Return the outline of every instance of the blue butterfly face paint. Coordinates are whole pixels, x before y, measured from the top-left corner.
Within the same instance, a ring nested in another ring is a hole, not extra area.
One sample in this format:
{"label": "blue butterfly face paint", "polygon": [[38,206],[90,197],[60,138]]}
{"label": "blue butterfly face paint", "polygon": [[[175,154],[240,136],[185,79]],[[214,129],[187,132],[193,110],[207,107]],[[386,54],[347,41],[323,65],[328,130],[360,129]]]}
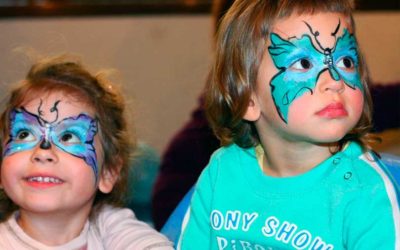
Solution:
{"label": "blue butterfly face paint", "polygon": [[[8,142],[6,143],[3,156],[7,156],[19,152],[32,149],[39,144],[42,149],[48,149],[53,145],[66,152],[72,155],[82,159],[93,169],[96,179],[98,176],[98,170],[96,154],[94,143],[94,138],[98,130],[98,125],[97,120],[83,113],[73,117],[69,117],[57,122],[57,117],[54,122],[49,122],[40,117],[41,112],[39,107],[39,116],[31,113],[22,108],[13,110],[10,114],[10,133]],[[56,111],[56,104],[52,112]]]}
{"label": "blue butterfly face paint", "polygon": [[354,36],[344,29],[341,37],[335,38],[340,26],[340,21],[335,31],[331,34],[335,39],[335,45],[331,48],[326,48],[322,47],[318,40],[319,31],[314,32],[309,24],[306,24],[317,43],[318,48],[313,44],[311,36],[307,34],[302,35],[300,38],[294,37],[285,40],[275,33],[271,33],[270,37],[271,43],[268,49],[274,64],[279,71],[272,79],[270,83],[272,96],[278,112],[282,120],[287,124],[289,108],[292,102],[304,94],[309,93],[313,94],[315,87],[320,75],[325,71],[329,71],[331,77],[336,81],[342,80],[349,87],[353,89],[357,88],[363,91],[363,87],[358,70],[358,49]]}

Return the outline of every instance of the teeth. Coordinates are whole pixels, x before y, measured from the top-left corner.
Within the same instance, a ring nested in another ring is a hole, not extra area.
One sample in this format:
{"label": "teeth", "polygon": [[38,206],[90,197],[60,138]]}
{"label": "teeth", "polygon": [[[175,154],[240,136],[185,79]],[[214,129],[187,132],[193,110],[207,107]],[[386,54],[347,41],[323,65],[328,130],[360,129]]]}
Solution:
{"label": "teeth", "polygon": [[28,181],[36,182],[47,183],[61,183],[62,181],[60,179],[51,177],[46,177],[38,176],[36,177],[30,177],[29,176]]}

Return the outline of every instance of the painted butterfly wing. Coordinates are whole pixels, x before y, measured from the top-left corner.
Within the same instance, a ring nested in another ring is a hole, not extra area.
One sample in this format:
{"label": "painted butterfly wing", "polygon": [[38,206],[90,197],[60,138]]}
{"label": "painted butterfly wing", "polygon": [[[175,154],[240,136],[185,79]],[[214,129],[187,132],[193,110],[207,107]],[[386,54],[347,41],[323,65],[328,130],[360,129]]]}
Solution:
{"label": "painted butterfly wing", "polygon": [[[41,124],[38,116],[34,115],[27,111],[23,108],[19,109],[13,109],[10,113],[10,128],[9,139],[5,147],[3,155],[5,156],[13,154],[21,151],[28,150],[33,148],[43,139],[45,128]],[[23,132],[27,133],[28,137],[22,139],[17,137]]]}
{"label": "painted butterfly wing", "polygon": [[[351,88],[355,89],[356,88],[363,90],[363,87],[360,75],[358,69],[359,64],[358,55],[358,48],[356,40],[354,36],[349,33],[347,29],[344,29],[343,35],[338,38],[335,49],[332,54],[335,63],[335,67],[336,71],[340,74],[341,79]],[[338,67],[338,65],[343,58],[347,57],[352,60],[354,64],[355,70],[346,70],[341,67]]]}
{"label": "painted butterfly wing", "polygon": [[80,158],[84,160],[92,169],[97,179],[98,176],[98,171],[96,151],[94,145],[94,138],[98,130],[97,122],[98,121],[85,114],[81,114],[75,117],[69,117],[61,121],[54,125],[51,129],[50,135],[52,143],[62,150],[70,154]]}
{"label": "painted butterfly wing", "polygon": [[[272,96],[276,107],[282,119],[287,123],[289,108],[290,104],[297,98],[307,92],[312,93],[319,76],[326,67],[322,62],[324,59],[324,55],[319,52],[313,45],[311,38],[307,35],[303,35],[300,39],[294,38],[289,41],[282,39],[279,35],[272,33],[270,37],[271,41],[271,45],[268,49],[274,64],[279,70],[279,71],[272,79],[270,83]],[[288,68],[301,59],[306,59],[311,63],[312,67],[306,71],[301,71],[291,70]]]}

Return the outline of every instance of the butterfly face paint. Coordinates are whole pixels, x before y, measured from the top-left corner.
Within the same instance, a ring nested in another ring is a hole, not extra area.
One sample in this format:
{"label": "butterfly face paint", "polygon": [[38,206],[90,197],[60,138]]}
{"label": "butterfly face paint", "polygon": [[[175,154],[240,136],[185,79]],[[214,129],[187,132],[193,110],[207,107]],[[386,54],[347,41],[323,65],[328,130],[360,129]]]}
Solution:
{"label": "butterfly face paint", "polygon": [[[52,122],[45,121],[41,116],[40,106],[39,108],[39,116],[29,112],[23,108],[13,110],[10,114],[10,132],[9,139],[5,147],[3,156],[7,156],[19,152],[32,149],[39,144],[42,149],[49,149],[54,145],[65,152],[82,159],[93,169],[96,179],[98,178],[98,170],[96,154],[94,143],[94,138],[98,130],[97,120],[83,113],[73,117],[68,117],[58,122],[58,113],[55,120]],[[56,102],[51,112],[57,112]]]}
{"label": "butterfly face paint", "polygon": [[272,77],[270,84],[273,101],[282,120],[287,124],[289,108],[292,102],[297,98],[308,92],[313,94],[315,87],[320,75],[325,71],[329,71],[330,76],[336,81],[342,80],[349,87],[353,89],[357,88],[362,91],[363,87],[358,70],[358,52],[356,41],[353,35],[349,33],[347,29],[343,29],[343,35],[337,38],[336,36],[340,26],[340,21],[335,31],[331,34],[335,39],[335,45],[331,48],[326,48],[322,47],[318,40],[319,32],[314,32],[309,24],[305,23],[309,29],[317,44],[317,47],[313,44],[311,36],[307,34],[302,35],[300,38],[294,37],[285,40],[275,33],[271,33],[270,37],[271,43],[268,49],[274,64],[280,71]]}

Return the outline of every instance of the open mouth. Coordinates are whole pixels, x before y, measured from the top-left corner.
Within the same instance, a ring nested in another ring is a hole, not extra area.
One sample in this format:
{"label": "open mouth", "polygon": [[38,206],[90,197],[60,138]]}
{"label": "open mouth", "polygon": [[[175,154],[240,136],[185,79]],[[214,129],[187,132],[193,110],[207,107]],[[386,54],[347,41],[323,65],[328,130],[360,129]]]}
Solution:
{"label": "open mouth", "polygon": [[28,182],[44,183],[55,184],[59,184],[63,183],[63,180],[60,179],[55,177],[45,176],[34,176],[25,178]]}

